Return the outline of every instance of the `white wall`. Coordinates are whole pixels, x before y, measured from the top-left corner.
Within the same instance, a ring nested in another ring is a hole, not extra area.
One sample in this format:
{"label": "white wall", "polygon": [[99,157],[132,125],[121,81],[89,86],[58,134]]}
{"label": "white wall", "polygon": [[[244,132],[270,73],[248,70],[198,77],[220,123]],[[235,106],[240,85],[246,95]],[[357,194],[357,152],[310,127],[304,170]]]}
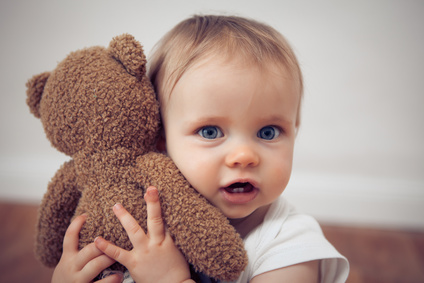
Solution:
{"label": "white wall", "polygon": [[303,123],[298,138],[293,177],[285,193],[302,210],[312,214],[322,221],[353,224],[424,229],[424,92],[424,2],[404,0],[392,1],[270,1],[223,0],[215,1],[108,1],[104,0],[76,1],[49,1],[15,0],[0,2],[1,73],[0,96],[1,139],[0,143],[0,199],[38,202],[42,197],[48,181],[66,158],[51,147],[44,135],[41,123],[30,114],[25,102],[25,82],[35,74],[51,69],[71,51],[93,45],[107,45],[112,37],[125,32],[131,33],[144,45],[147,53],[162,35],[180,20],[195,13],[226,13],[251,17],[272,24],[289,39],[298,55],[304,72],[306,90],[303,111]]}

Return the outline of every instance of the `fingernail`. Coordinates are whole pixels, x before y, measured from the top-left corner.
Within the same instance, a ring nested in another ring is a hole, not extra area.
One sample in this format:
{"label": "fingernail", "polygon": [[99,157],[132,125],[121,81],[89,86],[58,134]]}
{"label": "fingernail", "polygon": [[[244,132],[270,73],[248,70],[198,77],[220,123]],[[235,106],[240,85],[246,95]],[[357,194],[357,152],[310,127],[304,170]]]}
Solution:
{"label": "fingernail", "polygon": [[158,190],[154,187],[149,187],[146,192],[146,196],[147,194],[153,201],[158,199]]}
{"label": "fingernail", "polygon": [[98,236],[94,239],[94,243],[95,243],[97,247],[102,248],[100,247],[104,247],[105,243],[105,240],[100,236]]}
{"label": "fingernail", "polygon": [[154,187],[150,187],[147,189],[147,193],[152,196],[157,195],[158,193],[157,189]]}
{"label": "fingernail", "polygon": [[113,208],[117,210],[119,210],[123,208],[122,204],[118,203],[116,203]]}
{"label": "fingernail", "polygon": [[88,217],[87,213],[84,213],[80,215],[75,217],[75,218],[78,217],[82,218],[85,222],[86,221]]}

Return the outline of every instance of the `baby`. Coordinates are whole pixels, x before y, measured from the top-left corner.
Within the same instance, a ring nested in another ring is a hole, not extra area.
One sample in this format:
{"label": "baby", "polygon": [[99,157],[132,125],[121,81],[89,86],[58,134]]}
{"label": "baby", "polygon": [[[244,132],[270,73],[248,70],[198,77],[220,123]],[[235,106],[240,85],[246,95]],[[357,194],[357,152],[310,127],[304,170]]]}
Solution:
{"label": "baby", "polygon": [[[197,191],[222,211],[243,238],[250,263],[236,282],[344,282],[348,274],[348,262],[324,237],[318,224],[313,218],[299,213],[281,196],[290,179],[296,134],[300,124],[300,109],[303,89],[302,76],[296,57],[286,40],[274,29],[264,24],[240,17],[220,16],[195,16],[180,23],[160,41],[150,61],[150,75],[160,101],[163,133],[157,147],[170,156],[182,173]],[[133,251],[125,251],[100,238],[82,250],[77,251],[78,233],[84,222],[84,216],[77,217],[70,226],[65,236],[63,256],[55,270],[53,279],[72,278],[87,282],[91,280],[102,270],[117,260],[126,267],[135,282],[192,282],[188,265],[174,244],[163,223],[156,188],[150,187],[145,196],[148,212],[148,231],[147,235],[121,205],[115,205],[114,211],[126,230],[134,247]],[[122,275],[117,274],[104,278],[100,282],[120,282]],[[207,277],[201,282],[211,282]]]}

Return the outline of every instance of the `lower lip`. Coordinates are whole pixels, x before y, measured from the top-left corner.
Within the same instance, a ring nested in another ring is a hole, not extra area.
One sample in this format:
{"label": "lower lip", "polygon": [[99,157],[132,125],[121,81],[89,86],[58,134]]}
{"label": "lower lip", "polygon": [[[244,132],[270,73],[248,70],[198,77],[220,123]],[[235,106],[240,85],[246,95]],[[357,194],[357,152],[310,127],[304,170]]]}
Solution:
{"label": "lower lip", "polygon": [[258,191],[256,188],[251,191],[246,193],[230,193],[224,189],[221,189],[221,193],[224,199],[228,202],[234,204],[244,204],[249,202],[255,199],[258,193]]}

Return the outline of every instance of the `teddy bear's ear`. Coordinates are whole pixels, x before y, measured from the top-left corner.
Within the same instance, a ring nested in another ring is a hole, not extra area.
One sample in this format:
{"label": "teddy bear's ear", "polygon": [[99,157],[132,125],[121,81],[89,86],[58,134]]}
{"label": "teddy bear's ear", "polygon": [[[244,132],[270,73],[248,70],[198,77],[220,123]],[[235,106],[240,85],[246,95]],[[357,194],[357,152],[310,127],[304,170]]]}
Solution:
{"label": "teddy bear's ear", "polygon": [[146,58],[142,47],[140,43],[131,35],[127,34],[123,34],[112,39],[109,45],[109,51],[113,58],[121,62],[123,66],[124,66],[128,73],[139,78],[145,75],[146,71]]}
{"label": "teddy bear's ear", "polygon": [[45,72],[34,76],[26,83],[27,91],[27,98],[26,102],[29,107],[31,112],[35,117],[40,118],[40,104],[45,85],[50,75],[50,72]]}

